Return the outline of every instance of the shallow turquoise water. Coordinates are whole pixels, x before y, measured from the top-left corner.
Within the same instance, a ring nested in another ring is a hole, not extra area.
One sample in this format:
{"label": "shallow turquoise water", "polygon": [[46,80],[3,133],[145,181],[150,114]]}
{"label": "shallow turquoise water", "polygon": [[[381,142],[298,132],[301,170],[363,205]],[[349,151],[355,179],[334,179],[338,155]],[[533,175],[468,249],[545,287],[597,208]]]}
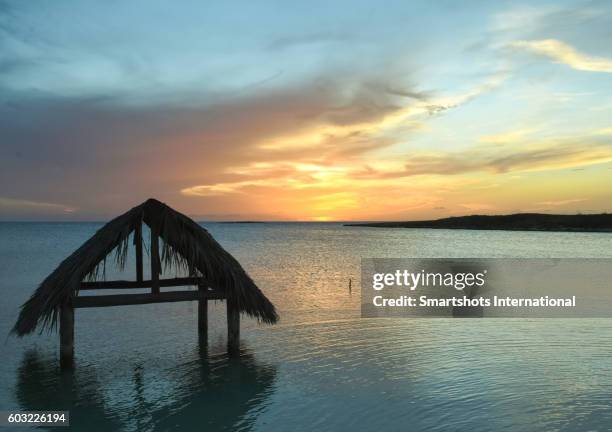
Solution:
{"label": "shallow turquoise water", "polygon": [[[79,430],[311,430],[474,430],[563,431],[608,430],[612,420],[612,319],[540,320],[359,319],[359,265],[361,257],[612,257],[612,234],[370,229],[349,228],[336,224],[209,224],[205,226],[244,266],[281,312],[281,323],[271,327],[243,319],[241,359],[228,359],[224,352],[225,332],[223,304],[212,305],[209,349],[197,347],[196,304],[183,303],[77,310],[76,335],[77,368],[74,374],[59,374],[56,335],[31,336],[23,339],[5,338],[0,365],[0,410],[70,409],[73,428]],[[18,307],[49,272],[98,228],[98,224],[24,224],[0,223],[0,332],[7,334],[17,315]],[[353,280],[352,294],[348,289],[349,277]]]}

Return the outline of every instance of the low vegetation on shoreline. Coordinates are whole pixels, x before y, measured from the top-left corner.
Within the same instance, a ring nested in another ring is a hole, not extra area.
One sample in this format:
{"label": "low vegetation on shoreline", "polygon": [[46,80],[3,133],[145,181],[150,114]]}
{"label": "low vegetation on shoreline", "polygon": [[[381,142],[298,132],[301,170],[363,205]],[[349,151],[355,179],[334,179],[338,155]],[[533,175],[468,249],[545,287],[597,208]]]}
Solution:
{"label": "low vegetation on shoreline", "polygon": [[525,213],[506,215],[474,215],[444,218],[435,220],[355,223],[348,223],[344,226],[395,228],[422,228],[445,229],[503,230],[544,231],[600,232],[612,232],[612,214],[605,213],[599,214],[556,215],[552,214]]}

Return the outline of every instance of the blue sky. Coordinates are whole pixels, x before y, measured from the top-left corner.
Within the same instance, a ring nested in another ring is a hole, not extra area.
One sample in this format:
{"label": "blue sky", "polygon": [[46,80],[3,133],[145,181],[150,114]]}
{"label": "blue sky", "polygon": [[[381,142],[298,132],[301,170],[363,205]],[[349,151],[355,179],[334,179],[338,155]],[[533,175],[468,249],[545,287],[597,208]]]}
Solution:
{"label": "blue sky", "polygon": [[153,195],[199,218],[305,220],[424,218],[471,213],[609,211],[612,150],[612,5],[608,2],[319,2],[295,3],[280,2],[38,1],[1,1],[0,12],[0,219],[105,219]]}

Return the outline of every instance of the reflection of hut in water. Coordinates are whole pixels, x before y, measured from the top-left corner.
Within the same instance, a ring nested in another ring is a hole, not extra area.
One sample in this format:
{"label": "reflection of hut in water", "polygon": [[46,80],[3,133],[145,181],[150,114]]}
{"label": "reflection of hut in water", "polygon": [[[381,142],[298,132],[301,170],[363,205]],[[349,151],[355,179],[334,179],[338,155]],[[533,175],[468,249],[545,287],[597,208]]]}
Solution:
{"label": "reflection of hut in water", "polygon": [[[69,410],[71,428],[78,430],[104,431],[113,430],[235,430],[237,423],[246,430],[257,417],[253,415],[262,409],[273,390],[277,372],[273,366],[258,363],[249,351],[242,349],[239,361],[222,354],[212,355],[196,355],[182,364],[180,368],[163,368],[152,371],[145,367],[134,366],[131,379],[121,381],[123,387],[113,388],[98,378],[101,373],[96,366],[85,365],[74,372],[59,374],[55,359],[42,357],[35,351],[27,351],[18,370],[15,395],[21,411]],[[114,392],[136,394],[133,398],[118,397]],[[159,393],[159,380],[170,383]]]}
{"label": "reflection of hut in water", "polygon": [[266,405],[266,401],[273,392],[276,375],[275,366],[258,363],[248,350],[242,350],[240,360],[220,355],[212,355],[204,361],[197,361],[198,367],[187,368],[193,373],[188,376],[181,374],[181,393],[177,394],[173,403],[151,412],[151,424],[149,429],[162,430],[249,430],[257,415]]}
{"label": "reflection of hut in water", "polygon": [[[236,260],[216,242],[208,232],[192,220],[155,199],[150,199],[108,223],[63,262],[41,284],[34,294],[23,306],[13,332],[20,336],[30,333],[38,326],[49,329],[54,329],[59,318],[60,336],[60,358],[63,367],[69,367],[73,364],[74,308],[80,308],[185,301],[198,301],[198,328],[204,340],[207,336],[207,300],[227,300],[228,346],[230,352],[236,352],[239,346],[239,313],[244,313],[266,323],[275,323],[278,317],[273,304],[267,299]],[[104,271],[107,256],[114,250],[117,264],[122,270],[126,264],[130,239],[135,247],[136,267],[136,280],[104,281]],[[143,280],[143,223],[150,228],[150,280]],[[141,293],[83,296],[78,294],[84,290],[131,289],[151,288],[151,293]],[[189,276],[166,279],[160,279],[163,264],[164,270],[173,267],[184,272]],[[199,290],[173,291],[161,292],[162,287],[197,286]]]}
{"label": "reflection of hut in water", "polygon": [[[57,364],[54,357],[44,357],[34,350],[30,350],[25,353],[17,372],[17,380],[15,390],[15,397],[22,411],[45,411],[50,410],[69,411],[69,421],[71,426],[77,429],[79,425],[87,425],[87,431],[100,431],[119,430],[121,426],[117,419],[113,418],[104,402],[104,398],[96,374],[88,367],[80,371],[77,381],[73,373],[58,374]],[[49,426],[49,431],[58,428]]]}

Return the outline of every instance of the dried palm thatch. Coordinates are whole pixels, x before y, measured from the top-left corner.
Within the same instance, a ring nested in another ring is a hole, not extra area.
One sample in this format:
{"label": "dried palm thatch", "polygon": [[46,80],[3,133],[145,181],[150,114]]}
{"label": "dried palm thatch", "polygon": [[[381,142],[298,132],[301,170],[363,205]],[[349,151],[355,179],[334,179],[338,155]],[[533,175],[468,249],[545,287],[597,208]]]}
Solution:
{"label": "dried palm thatch", "polygon": [[227,299],[241,312],[269,324],[277,323],[278,317],[274,305],[268,300],[241,266],[207,231],[189,218],[155,199],[150,199],[108,223],[64,261],[43,281],[35,292],[22,306],[18,319],[12,331],[19,336],[31,333],[39,326],[43,329],[52,330],[56,327],[61,305],[77,294],[83,280],[97,280],[104,277],[107,256],[114,250],[117,264],[121,269],[125,266],[131,233],[143,222],[158,232],[163,242],[161,258],[165,268],[174,267],[185,271],[191,276],[202,276],[212,288],[224,291]]}

